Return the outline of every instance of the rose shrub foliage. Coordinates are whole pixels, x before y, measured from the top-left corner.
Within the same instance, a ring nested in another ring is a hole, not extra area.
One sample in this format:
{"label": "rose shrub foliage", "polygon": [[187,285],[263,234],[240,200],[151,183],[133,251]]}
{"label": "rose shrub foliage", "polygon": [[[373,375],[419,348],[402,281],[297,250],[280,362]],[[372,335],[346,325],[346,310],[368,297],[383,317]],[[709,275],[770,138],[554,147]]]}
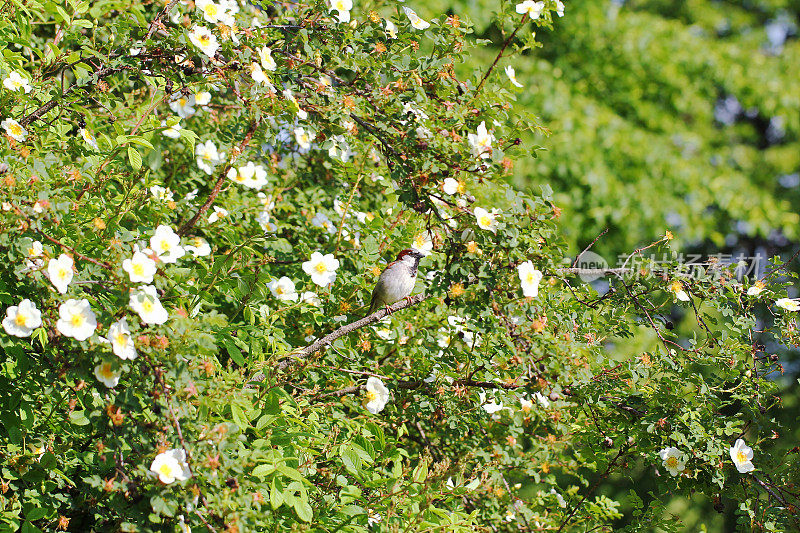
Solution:
{"label": "rose shrub foliage", "polygon": [[[770,455],[770,439],[781,430],[769,417],[778,365],[760,346],[768,334],[797,344],[793,300],[772,304],[786,292],[772,274],[753,290],[719,267],[692,279],[677,269],[640,263],[602,296],[574,277],[557,224],[560,211],[547,187],[534,197],[517,192],[504,181],[526,148],[517,139],[543,127],[514,106],[519,89],[505,69],[537,45],[532,31],[556,31],[565,6],[554,0],[497,5],[496,23],[503,32],[503,56],[460,78],[455,75],[476,45],[467,12],[423,20],[407,4],[188,2],[10,0],[3,5],[0,109],[3,118],[0,301],[3,305],[0,521],[7,527],[37,530],[360,531],[591,530],[620,520],[619,503],[595,491],[597,484],[641,464],[650,465],[662,493],[695,493],[738,501],[742,527],[776,529],[794,524],[791,461]],[[302,348],[366,313],[371,290],[385,262],[410,245],[430,254],[421,263],[416,299],[388,318],[340,337],[319,351]],[[659,494],[638,494],[639,507],[627,528],[674,527]],[[642,331],[657,338],[658,349],[611,357],[608,345]],[[696,317],[696,329],[680,339],[664,318],[675,304]],[[754,308],[768,305],[774,323],[755,324]],[[649,246],[666,253],[669,234]]]}

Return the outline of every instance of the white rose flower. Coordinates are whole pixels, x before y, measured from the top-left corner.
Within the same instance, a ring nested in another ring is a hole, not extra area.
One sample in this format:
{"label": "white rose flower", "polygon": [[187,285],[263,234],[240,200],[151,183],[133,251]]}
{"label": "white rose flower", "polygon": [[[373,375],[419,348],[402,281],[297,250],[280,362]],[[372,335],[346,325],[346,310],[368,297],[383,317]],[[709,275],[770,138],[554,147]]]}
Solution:
{"label": "white rose flower", "polygon": [[194,107],[195,103],[195,99],[194,95],[186,96],[180,93],[169,104],[170,109],[182,118],[189,118],[197,112]]}
{"label": "white rose flower", "polygon": [[449,177],[444,180],[443,185],[443,191],[447,194],[451,195],[460,194],[464,194],[466,191],[466,187],[464,182]]}
{"label": "white rose flower", "polygon": [[137,291],[132,291],[130,295],[129,305],[140,317],[143,322],[147,324],[162,324],[166,322],[168,318],[168,313],[159,300],[157,291],[155,287],[151,285],[141,286]]}
{"label": "white rose flower", "polygon": [[520,398],[521,410],[526,414],[531,412],[533,408],[533,401],[529,399],[522,397],[524,398]]}
{"label": "white rose flower", "polygon": [[765,288],[765,284],[760,281],[756,281],[753,285],[749,287],[746,294],[749,296],[756,296],[762,292]]}
{"label": "white rose flower", "polygon": [[257,83],[261,84],[267,87],[270,91],[274,92],[275,90],[274,86],[271,81],[268,75],[263,71],[260,63],[252,62],[249,68],[252,79]]}
{"label": "white rose flower", "polygon": [[201,106],[205,106],[209,104],[211,100],[211,93],[208,91],[196,91],[194,97],[195,95],[195,103]]}
{"label": "white rose flower", "polygon": [[312,226],[317,227],[324,229],[327,233],[332,234],[336,234],[336,227],[330,220],[328,216],[321,212],[319,212],[312,218],[311,222]]}
{"label": "white rose flower", "polygon": [[782,298],[775,301],[775,305],[785,310],[790,311],[800,311],[800,299]]}
{"label": "white rose flower", "polygon": [[259,224],[263,231],[267,233],[273,233],[277,230],[277,226],[271,219],[271,215],[269,211],[265,209],[257,216],[256,220]]}
{"label": "white rose flower", "polygon": [[199,237],[193,237],[189,239],[189,244],[185,245],[184,248],[187,251],[191,253],[196,257],[204,257],[210,255],[211,251],[211,248],[207,240],[203,238],[198,236]]}
{"label": "white rose flower", "polygon": [[681,472],[685,470],[686,457],[680,450],[674,447],[666,447],[659,452],[659,455],[663,462],[663,466],[667,469],[671,476],[678,476]]}
{"label": "white rose flower", "polygon": [[421,18],[411,9],[407,7],[402,7],[405,13],[411,23],[412,27],[418,30],[426,30],[431,24]]}
{"label": "white rose flower", "polygon": [[468,142],[471,148],[472,155],[484,159],[491,157],[492,147],[492,142],[495,140],[493,135],[488,132],[484,121],[479,125],[476,134],[468,133]]}
{"label": "white rose flower", "polygon": [[534,393],[534,398],[546,409],[550,407],[550,400],[540,392],[538,391]]}
{"label": "white rose flower", "polygon": [[336,270],[339,266],[339,261],[331,254],[322,255],[320,252],[314,252],[311,256],[310,260],[302,264],[302,270],[311,276],[312,282],[322,287],[326,287],[334,282],[336,278]]}
{"label": "white rose flower", "polygon": [[154,198],[160,201],[173,201],[173,192],[168,188],[163,187],[156,185],[152,185],[149,190]]}
{"label": "white rose flower", "polygon": [[111,324],[108,331],[107,338],[111,345],[113,353],[123,360],[127,359],[132,360],[137,357],[137,352],[127,323],[127,319],[124,317],[118,321]]}
{"label": "white rose flower", "polygon": [[27,337],[31,335],[34,330],[42,325],[41,317],[41,313],[37,308],[35,304],[28,299],[24,299],[16,306],[11,306],[7,308],[5,317],[2,322],[3,329],[10,335],[21,337]]}
{"label": "white rose flower", "polygon": [[65,294],[69,285],[74,277],[73,267],[74,263],[71,257],[63,253],[57,258],[52,258],[48,263],[48,274],[51,282],[56,289],[61,294]]}
{"label": "white rose flower", "polygon": [[497,218],[500,213],[493,209],[491,213],[485,209],[480,207],[476,207],[473,212],[476,219],[477,224],[479,228],[495,233],[497,228]]}
{"label": "white rose flower", "polygon": [[216,165],[222,161],[222,156],[218,151],[213,141],[208,140],[204,143],[200,143],[195,147],[195,152],[198,167],[200,168],[209,175],[213,174],[214,168]]}
{"label": "white rose flower", "polygon": [[397,29],[396,25],[392,22],[386,19],[385,24],[385,30],[386,36],[390,39],[397,39]]}
{"label": "white rose flower", "polygon": [[94,374],[96,378],[108,388],[114,388],[119,382],[121,375],[121,371],[115,368],[113,364],[109,362],[103,362],[94,367]]}
{"label": "white rose flower", "polygon": [[[238,167],[237,178],[233,180],[242,184],[249,188],[257,190],[260,189],[267,184],[267,173],[262,165],[257,165],[250,161],[246,165]],[[231,173],[229,172],[228,176],[230,177]]]}
{"label": "white rose flower", "polygon": [[730,449],[730,456],[739,473],[747,473],[753,471],[755,468],[752,462],[754,454],[752,448],[746,445],[743,439],[737,439],[734,445]]}
{"label": "white rose flower", "polygon": [[16,91],[23,90],[27,95],[32,89],[29,80],[21,75],[19,72],[13,71],[9,73],[8,77],[3,80],[3,85],[7,90]]}
{"label": "white rose flower", "polygon": [[89,338],[94,332],[97,325],[96,316],[91,309],[90,304],[87,299],[69,299],[60,305],[59,310],[60,317],[56,324],[56,328],[62,335],[73,338],[79,341]]}
{"label": "white rose flower", "polygon": [[191,472],[186,461],[186,452],[182,449],[171,449],[156,456],[150,467],[150,471],[158,475],[160,481],[166,484],[170,484],[176,481],[185,481],[191,477]]}
{"label": "white rose flower", "polygon": [[162,135],[163,135],[169,138],[176,139],[180,138],[180,131],[182,127],[179,122],[171,126],[167,126],[167,122],[165,120],[161,120],[161,127],[166,129],[162,130]]}
{"label": "white rose flower", "polygon": [[163,225],[159,225],[150,239],[150,247],[161,261],[165,263],[176,263],[178,259],[185,255],[185,250],[180,244],[180,238],[169,226]]}
{"label": "white rose flower", "polygon": [[551,488],[550,493],[556,496],[557,501],[560,507],[565,509],[567,505],[565,500],[561,494],[557,492],[555,488]]}
{"label": "white rose flower", "polygon": [[211,58],[215,55],[219,47],[219,44],[215,35],[212,34],[210,30],[202,26],[195,26],[189,34],[189,38],[190,42],[200,49],[204,54]]}
{"label": "white rose flower", "polygon": [[271,50],[268,46],[263,46],[258,50],[258,54],[260,59],[261,65],[264,70],[275,71],[277,66],[275,61],[271,54]]}
{"label": "white rose flower", "polygon": [[137,250],[132,257],[123,261],[122,266],[123,270],[128,273],[131,282],[138,283],[152,283],[157,267],[155,261],[145,254]]}
{"label": "white rose flower", "polygon": [[216,24],[221,22],[221,18],[225,10],[221,5],[217,4],[211,0],[197,0],[195,3],[195,8],[202,13],[205,21],[212,24]]}
{"label": "white rose flower", "polygon": [[433,249],[433,244],[432,240],[430,236],[426,231],[422,233],[418,234],[413,239],[411,247],[416,250],[425,255],[429,255]]}
{"label": "white rose flower", "polygon": [[518,82],[516,78],[515,71],[515,69],[510,65],[509,65],[505,67],[505,72],[509,79],[513,85],[520,88],[524,86]]}
{"label": "white rose flower", "polygon": [[350,11],[353,5],[351,0],[331,0],[331,11],[337,10],[338,14],[337,18],[340,23],[348,23],[350,20]]}
{"label": "white rose flower", "polygon": [[545,6],[544,2],[531,0],[526,0],[516,5],[516,12],[519,14],[529,14],[530,19],[534,20],[539,18]]}
{"label": "white rose flower", "polygon": [[99,149],[95,136],[85,128],[80,128],[79,132],[84,141],[95,150]]}
{"label": "white rose flower", "polygon": [[22,126],[14,119],[9,118],[4,120],[0,124],[4,129],[7,135],[13,139],[20,142],[25,141],[28,131]]}
{"label": "white rose flower", "polygon": [[556,6],[556,12],[559,17],[563,17],[564,15],[565,6],[561,0],[555,0]]}
{"label": "white rose flower", "polygon": [[270,281],[267,286],[275,297],[279,300],[284,301],[297,301],[299,297],[298,293],[296,291],[294,282],[289,278],[284,276],[279,279]]}
{"label": "white rose flower", "polygon": [[531,261],[527,261],[517,266],[517,268],[519,277],[521,281],[522,290],[525,297],[536,297],[538,294],[539,285],[542,279],[543,275],[539,270],[535,269]]}
{"label": "white rose flower", "polygon": [[310,134],[303,127],[294,129],[294,133],[295,139],[297,143],[301,149],[306,150],[310,149],[312,139]]}
{"label": "white rose flower", "polygon": [[684,289],[683,284],[678,280],[674,280],[670,285],[670,290],[675,296],[677,300],[686,302],[690,300],[689,296]]}
{"label": "white rose flower", "polygon": [[214,211],[208,218],[208,223],[213,223],[219,220],[228,216],[229,212],[225,209],[217,206],[213,206]]}
{"label": "white rose flower", "polygon": [[302,293],[300,297],[300,301],[314,306],[321,307],[322,305],[321,299],[319,297],[315,292],[307,291]]}
{"label": "white rose flower", "polygon": [[377,414],[383,410],[390,397],[390,393],[381,380],[373,376],[368,378],[366,386],[366,404],[365,406],[370,413]]}

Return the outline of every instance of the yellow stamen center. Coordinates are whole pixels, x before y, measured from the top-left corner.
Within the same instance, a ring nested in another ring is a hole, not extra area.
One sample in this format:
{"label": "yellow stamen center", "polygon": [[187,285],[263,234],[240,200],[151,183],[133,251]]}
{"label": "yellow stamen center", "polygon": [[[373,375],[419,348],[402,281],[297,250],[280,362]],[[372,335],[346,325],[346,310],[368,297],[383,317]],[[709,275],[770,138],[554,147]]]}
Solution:
{"label": "yellow stamen center", "polygon": [[370,390],[366,392],[366,397],[367,401],[372,401],[376,400],[378,396],[376,392]]}
{"label": "yellow stamen center", "polygon": [[666,466],[669,468],[674,469],[677,467],[678,462],[676,457],[672,456],[667,458],[666,462]]}
{"label": "yellow stamen center", "polygon": [[139,276],[143,275],[144,269],[142,264],[138,263],[137,263],[133,265],[132,270],[134,274]]}
{"label": "yellow stamen center", "polygon": [[75,314],[71,316],[70,322],[73,327],[79,327],[84,323],[85,319],[83,315],[81,314]]}
{"label": "yellow stamen center", "polygon": [[168,463],[162,463],[158,468],[158,473],[164,476],[164,477],[168,477],[170,478],[174,477],[172,465]]}
{"label": "yellow stamen center", "polygon": [[315,270],[319,273],[325,273],[327,270],[327,268],[325,264],[321,262],[315,266]]}
{"label": "yellow stamen center", "polygon": [[142,304],[142,308],[146,313],[150,313],[153,309],[153,304],[154,303],[149,300],[144,300]]}
{"label": "yellow stamen center", "polygon": [[15,318],[15,322],[18,326],[23,327],[25,327],[27,323],[27,316],[21,313],[18,313]]}
{"label": "yellow stamen center", "polygon": [[743,451],[739,450],[736,455],[737,461],[739,463],[746,463],[748,460],[745,453]]}

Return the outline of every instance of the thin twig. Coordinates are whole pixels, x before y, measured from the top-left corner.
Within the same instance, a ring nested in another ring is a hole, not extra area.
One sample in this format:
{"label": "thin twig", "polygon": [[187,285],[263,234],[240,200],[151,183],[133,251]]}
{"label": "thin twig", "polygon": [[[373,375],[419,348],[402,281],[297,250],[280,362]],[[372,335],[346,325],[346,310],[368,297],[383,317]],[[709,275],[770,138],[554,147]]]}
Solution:
{"label": "thin twig", "polygon": [[227,174],[236,158],[242,153],[252,138],[260,122],[255,120],[250,126],[244,138],[238,147],[238,152],[236,147],[232,147],[230,160],[222,167],[214,186],[206,200],[193,217],[181,226],[176,234],[183,236],[195,225],[200,218],[211,206],[219,193],[226,178]]}
{"label": "thin twig", "polygon": [[167,15],[181,0],[173,0],[165,6],[153,20],[144,39],[146,41],[150,39],[156,30],[159,24],[161,18]]}
{"label": "thin twig", "polygon": [[587,252],[599,239],[610,230],[607,227],[577,256],[572,266],[572,267],[576,267],[578,265],[579,261],[583,254]]}
{"label": "thin twig", "polygon": [[591,496],[594,491],[604,479],[606,479],[610,473],[616,462],[623,454],[627,452],[628,447],[627,445],[623,445],[617,454],[609,464],[605,471],[592,485],[584,496],[572,510],[564,520],[557,531],[559,533],[563,530],[588,497]]}
{"label": "thin twig", "polygon": [[113,267],[109,264],[87,256],[80,253],[73,248],[48,235],[41,230],[36,228],[32,220],[17,206],[10,202],[8,202],[15,210],[19,214],[27,221],[30,228],[52,243],[68,251],[76,257],[77,259],[90,262],[105,269],[113,271]]}
{"label": "thin twig", "polygon": [[519,25],[506,40],[489,68],[481,80],[475,91],[476,96],[480,90],[502,56],[505,50],[517,33],[526,23],[528,16],[527,12],[522,18]]}

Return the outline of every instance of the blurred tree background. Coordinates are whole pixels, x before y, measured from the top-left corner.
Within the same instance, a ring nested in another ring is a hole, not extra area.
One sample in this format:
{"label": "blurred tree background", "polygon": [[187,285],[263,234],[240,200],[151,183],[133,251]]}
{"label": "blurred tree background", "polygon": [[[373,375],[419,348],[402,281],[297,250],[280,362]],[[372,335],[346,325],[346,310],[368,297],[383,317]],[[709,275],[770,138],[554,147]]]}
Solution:
{"label": "blurred tree background", "polygon": [[[520,106],[538,114],[550,134],[525,139],[542,148],[515,166],[508,178],[519,188],[536,192],[541,185],[551,185],[562,213],[560,223],[575,255],[607,229],[592,248],[613,266],[619,258],[671,231],[676,236],[672,249],[688,258],[689,254],[755,257],[760,276],[768,258],[778,254],[787,260],[798,247],[800,194],[800,4],[789,0],[678,1],[660,0],[565,1],[565,17],[555,21],[555,31],[539,31],[534,38],[545,46],[515,55],[510,45],[500,65],[511,64],[522,87],[517,96]],[[476,62],[492,61],[509,33],[496,25],[490,0],[433,0],[426,15],[447,12],[470,17],[487,46]],[[734,531],[734,502],[697,497],[692,502],[676,498],[665,511],[680,516],[686,531]],[[786,432],[775,440],[777,452],[797,445],[798,357],[794,351],[762,339],[770,352],[779,353],[785,367],[782,421]],[[653,486],[651,472],[644,468],[640,478],[612,480],[603,490],[623,502],[629,488]],[[621,359],[653,347],[658,339],[643,336],[616,344]],[[670,319],[680,324],[681,311],[676,307]],[[681,324],[688,336],[692,325]]]}

